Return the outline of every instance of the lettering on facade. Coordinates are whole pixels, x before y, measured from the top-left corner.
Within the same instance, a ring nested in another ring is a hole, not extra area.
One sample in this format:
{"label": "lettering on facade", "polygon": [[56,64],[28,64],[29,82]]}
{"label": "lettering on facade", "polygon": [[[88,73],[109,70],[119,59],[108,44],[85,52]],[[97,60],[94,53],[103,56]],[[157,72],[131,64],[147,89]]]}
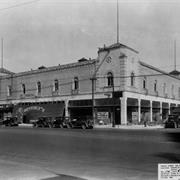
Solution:
{"label": "lettering on facade", "polygon": [[34,110],[44,112],[45,110],[43,107],[39,106],[31,106],[29,107],[28,107],[24,109],[24,113],[25,113],[29,111]]}

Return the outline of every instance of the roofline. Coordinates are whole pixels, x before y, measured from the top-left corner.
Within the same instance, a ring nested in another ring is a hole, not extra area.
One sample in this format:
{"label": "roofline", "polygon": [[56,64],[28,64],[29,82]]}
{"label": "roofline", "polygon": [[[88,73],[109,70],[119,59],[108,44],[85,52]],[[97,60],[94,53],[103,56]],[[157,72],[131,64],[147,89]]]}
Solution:
{"label": "roofline", "polygon": [[162,70],[160,70],[160,69],[145,63],[141,61],[138,62],[143,66],[147,67],[151,69],[159,72],[163,74],[171,77],[176,79],[180,80],[180,78],[170,74]]}
{"label": "roofline", "polygon": [[139,52],[132,48],[123,44],[119,43],[119,46],[117,43],[117,45],[112,47],[110,46],[105,47],[101,48],[99,48],[98,53],[104,51],[109,51],[107,50],[122,48],[120,47],[126,48],[138,54],[139,54]]}
{"label": "roofline", "polygon": [[52,71],[62,70],[67,69],[73,68],[81,66],[91,65],[96,63],[97,61],[97,59],[90,59],[92,60],[88,60],[83,62],[78,62],[72,63],[61,65],[49,67],[47,67],[43,69],[39,69],[27,71],[11,74],[12,75],[7,75],[0,77],[1,79],[5,78],[9,78],[23,76],[34,74],[47,72]]}

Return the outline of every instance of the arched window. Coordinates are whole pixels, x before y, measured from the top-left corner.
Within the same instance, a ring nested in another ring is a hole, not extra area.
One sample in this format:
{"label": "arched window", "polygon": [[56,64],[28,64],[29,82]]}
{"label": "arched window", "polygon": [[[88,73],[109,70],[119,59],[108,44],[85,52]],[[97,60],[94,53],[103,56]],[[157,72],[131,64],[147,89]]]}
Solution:
{"label": "arched window", "polygon": [[113,74],[110,72],[108,72],[107,75],[107,79],[108,87],[112,87],[114,85],[114,81]]}
{"label": "arched window", "polygon": [[135,77],[133,71],[131,74],[131,86],[134,86],[135,82]]}
{"label": "arched window", "polygon": [[37,93],[40,94],[41,94],[41,82],[39,80],[37,83]]}
{"label": "arched window", "polygon": [[143,89],[146,89],[146,81],[147,81],[145,76],[143,79]]}
{"label": "arched window", "polygon": [[155,80],[154,85],[154,90],[156,93],[157,89],[157,80]]}
{"label": "arched window", "polygon": [[54,91],[58,92],[57,91],[59,90],[59,83],[57,79],[55,79],[54,82]]}
{"label": "arched window", "polygon": [[78,90],[79,88],[79,82],[78,77],[74,77],[74,90]]}

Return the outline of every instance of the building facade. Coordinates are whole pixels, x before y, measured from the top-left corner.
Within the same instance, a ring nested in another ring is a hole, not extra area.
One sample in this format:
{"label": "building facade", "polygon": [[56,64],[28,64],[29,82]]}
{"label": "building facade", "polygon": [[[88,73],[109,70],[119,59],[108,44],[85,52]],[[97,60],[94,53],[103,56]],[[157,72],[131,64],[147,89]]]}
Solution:
{"label": "building facade", "polygon": [[98,58],[88,60],[84,58],[74,63],[52,67],[41,67],[35,70],[19,73],[10,73],[0,76],[0,119],[10,116],[17,116],[19,121],[28,123],[37,119],[41,116],[48,116],[54,118],[58,116],[69,116],[73,117],[80,116],[86,118],[94,116],[96,123],[115,124],[136,124],[144,121],[157,122],[161,122],[172,111],[174,107],[180,105],[180,82],[179,73],[167,73],[161,70],[151,66],[139,60],[139,53],[135,50],[122,44],[118,43],[98,49]]}

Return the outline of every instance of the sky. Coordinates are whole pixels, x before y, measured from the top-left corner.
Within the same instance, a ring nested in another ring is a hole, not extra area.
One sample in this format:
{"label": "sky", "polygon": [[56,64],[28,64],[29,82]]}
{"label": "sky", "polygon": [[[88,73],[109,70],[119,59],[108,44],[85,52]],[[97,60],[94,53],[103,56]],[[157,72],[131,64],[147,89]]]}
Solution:
{"label": "sky", "polygon": [[[40,66],[53,66],[75,62],[83,57],[87,58],[97,58],[97,52],[99,47],[103,47],[104,44],[109,45],[117,42],[116,21],[116,0],[0,0],[0,38],[3,38],[3,67],[14,72],[20,72],[27,71],[31,69],[36,69]],[[180,64],[179,60],[180,54],[180,4],[180,0],[119,0],[119,27],[120,43],[124,44],[138,51],[140,60],[151,65],[159,68],[165,71],[170,71],[174,69],[174,41],[176,41],[177,70],[180,70]]]}

